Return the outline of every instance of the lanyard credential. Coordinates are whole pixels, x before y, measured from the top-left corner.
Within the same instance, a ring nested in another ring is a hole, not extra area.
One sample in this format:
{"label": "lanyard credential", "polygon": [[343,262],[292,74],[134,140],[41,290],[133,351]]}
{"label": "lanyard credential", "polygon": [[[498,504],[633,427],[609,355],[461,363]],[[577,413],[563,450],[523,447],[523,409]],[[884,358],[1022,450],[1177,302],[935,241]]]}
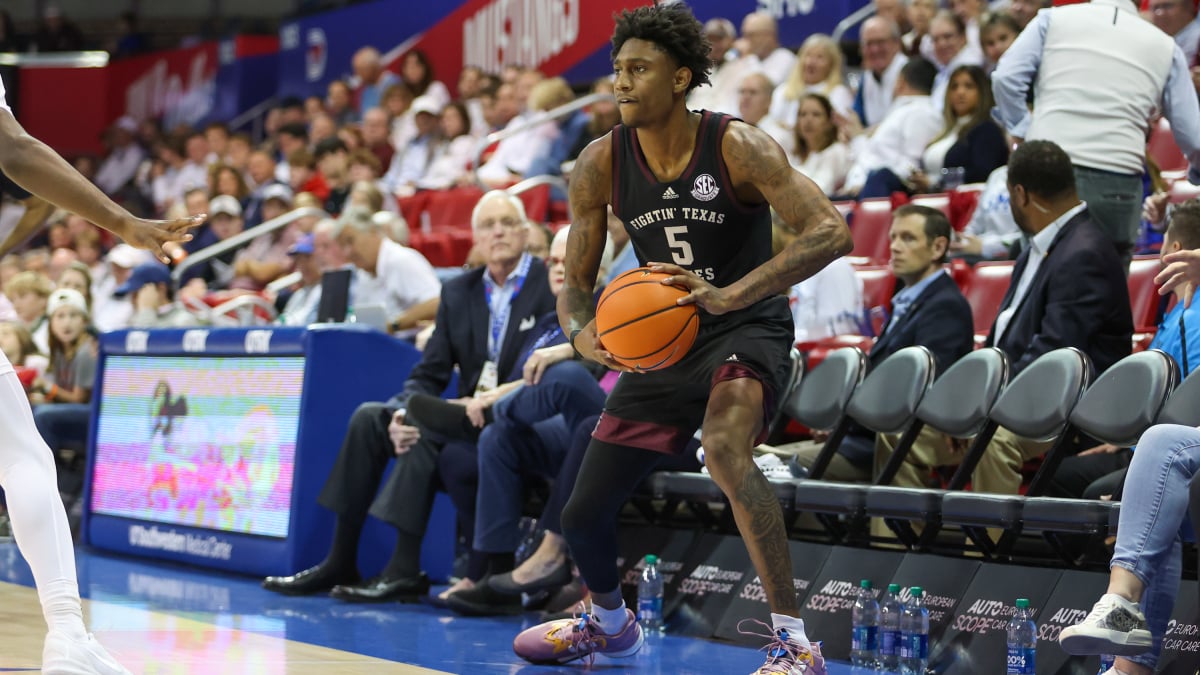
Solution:
{"label": "lanyard credential", "polygon": [[511,314],[511,306],[513,301],[519,293],[525,281],[531,265],[531,255],[523,254],[515,275],[511,292],[507,294],[501,292],[504,288],[497,285],[485,272],[484,277],[485,295],[490,311],[490,328],[488,336],[488,361],[498,362],[499,353],[502,345],[504,333]]}

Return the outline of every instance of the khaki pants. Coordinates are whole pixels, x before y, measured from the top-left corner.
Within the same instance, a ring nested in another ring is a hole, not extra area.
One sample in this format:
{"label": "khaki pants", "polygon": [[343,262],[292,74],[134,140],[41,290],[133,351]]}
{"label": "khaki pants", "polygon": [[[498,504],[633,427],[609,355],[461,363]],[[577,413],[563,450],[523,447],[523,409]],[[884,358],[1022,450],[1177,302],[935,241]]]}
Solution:
{"label": "khaki pants", "polygon": [[[1040,442],[1022,438],[1002,427],[997,430],[972,474],[972,492],[1018,495],[1021,482],[1020,468],[1026,461],[1044,454],[1054,441]],[[958,465],[964,456],[953,450],[947,436],[927,426],[921,432],[891,484],[903,487],[930,487],[930,472],[934,467]],[[877,475],[886,463],[899,436],[879,434],[876,443],[875,469]],[[881,520],[872,519],[872,535],[886,535],[890,533]],[[1000,530],[989,530],[994,539]]]}

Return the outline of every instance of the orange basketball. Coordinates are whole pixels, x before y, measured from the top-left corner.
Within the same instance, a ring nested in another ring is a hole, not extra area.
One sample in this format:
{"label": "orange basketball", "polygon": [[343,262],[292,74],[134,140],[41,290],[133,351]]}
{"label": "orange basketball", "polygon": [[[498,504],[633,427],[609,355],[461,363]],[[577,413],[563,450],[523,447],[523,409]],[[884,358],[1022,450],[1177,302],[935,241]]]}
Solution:
{"label": "orange basketball", "polygon": [[601,295],[596,312],[596,329],[601,344],[619,363],[645,371],[662,369],[674,364],[684,357],[695,341],[699,325],[699,315],[695,304],[677,305],[677,300],[688,294],[688,290],[675,286],[661,284],[670,275],[652,272],[647,268],[638,268],[623,274],[612,281]]}

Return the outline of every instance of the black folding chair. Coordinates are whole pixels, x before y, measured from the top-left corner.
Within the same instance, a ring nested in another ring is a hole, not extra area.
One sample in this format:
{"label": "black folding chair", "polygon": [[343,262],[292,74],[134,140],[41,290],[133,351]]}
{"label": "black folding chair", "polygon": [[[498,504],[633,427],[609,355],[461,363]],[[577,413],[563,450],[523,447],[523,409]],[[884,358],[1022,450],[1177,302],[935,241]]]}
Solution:
{"label": "black folding chair", "polygon": [[[915,346],[902,349],[891,355],[875,368],[855,392],[846,409],[846,419],[838,426],[842,434],[835,439],[839,442],[851,420],[876,433],[902,434],[902,442],[910,444],[922,428],[916,412],[935,377],[936,365],[931,353],[925,347]],[[863,528],[868,485],[832,482],[819,480],[837,448],[832,435],[815,462],[810,478],[797,483],[795,504],[796,511],[811,511],[836,542],[856,538]]]}
{"label": "black folding chair", "polygon": [[[1070,415],[1070,424],[1063,436],[1072,436],[1080,432],[1101,442],[1123,447],[1135,445],[1143,433],[1156,422],[1178,382],[1179,370],[1172,357],[1160,350],[1149,350],[1124,358],[1105,372],[1091,385]],[[1092,542],[1104,538],[1120,505],[1111,501],[1051,498],[1040,496],[1053,475],[1054,464],[1048,468],[1045,461],[1028,490],[1022,509],[1022,529],[1041,532],[1057,554],[1068,564],[1080,564],[1079,556],[1063,535],[1083,535]]]}
{"label": "black folding chair", "polygon": [[941,520],[944,525],[961,526],[968,538],[986,557],[994,557],[999,550],[986,532],[988,527],[1010,529],[1019,527],[1022,496],[961,492],[966,486],[999,425],[1020,436],[1037,440],[1059,439],[1043,463],[1052,461],[1051,455],[1066,442],[1064,432],[1068,424],[1070,414],[1090,382],[1091,366],[1088,357],[1078,349],[1065,348],[1048,352],[1029,365],[1002,392],[989,414],[989,422],[973,441],[957,471],[951,479],[941,503]]}
{"label": "black folding chair", "polygon": [[[970,438],[983,433],[992,434],[996,423],[988,417],[1008,379],[1008,361],[1002,350],[990,347],[975,351],[963,357],[938,378],[919,406],[916,416],[924,424],[955,438]],[[909,452],[913,443],[899,443],[896,447],[866,498],[866,509],[869,516],[881,517],[902,543],[910,549],[924,549],[932,542],[940,528],[940,507],[944,490],[889,486]],[[922,534],[918,536],[912,525],[913,521],[925,524]]]}

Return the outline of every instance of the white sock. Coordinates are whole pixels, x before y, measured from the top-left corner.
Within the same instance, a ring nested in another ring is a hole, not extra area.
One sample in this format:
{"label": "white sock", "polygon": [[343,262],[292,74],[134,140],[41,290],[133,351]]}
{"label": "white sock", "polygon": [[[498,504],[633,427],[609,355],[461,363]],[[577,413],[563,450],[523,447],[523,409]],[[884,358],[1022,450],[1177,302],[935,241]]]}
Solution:
{"label": "white sock", "polygon": [[793,617],[786,615],[772,613],[771,616],[773,628],[777,631],[781,629],[787,630],[789,641],[795,642],[800,644],[806,649],[811,649],[811,644],[806,635],[803,619],[797,617]]}
{"label": "white sock", "polygon": [[610,635],[615,634],[625,627],[628,621],[627,609],[623,599],[621,603],[617,608],[611,609],[607,609],[595,604],[592,605],[592,617],[600,626],[605,633]]}
{"label": "white sock", "polygon": [[86,630],[83,622],[77,581],[69,579],[60,579],[39,586],[38,590],[46,620],[50,631],[63,633],[73,639],[86,640]]}

